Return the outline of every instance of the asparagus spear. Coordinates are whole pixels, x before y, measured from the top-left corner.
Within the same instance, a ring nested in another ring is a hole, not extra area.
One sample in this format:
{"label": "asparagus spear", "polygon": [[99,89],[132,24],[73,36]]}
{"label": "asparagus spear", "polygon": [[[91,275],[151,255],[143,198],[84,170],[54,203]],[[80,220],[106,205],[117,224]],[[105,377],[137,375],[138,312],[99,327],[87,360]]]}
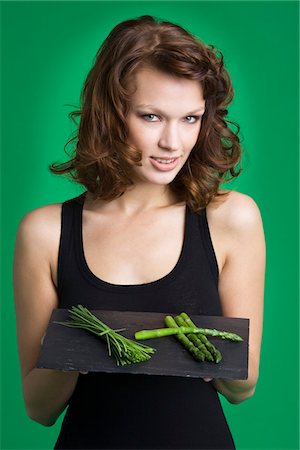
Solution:
{"label": "asparagus spear", "polygon": [[220,331],[215,329],[197,328],[191,327],[177,327],[147,330],[142,330],[135,333],[135,340],[143,340],[179,334],[200,333],[204,335],[209,336],[221,337],[222,339],[226,339],[239,342],[243,340],[239,335],[232,333],[224,331]]}
{"label": "asparagus spear", "polygon": [[[138,340],[143,340],[150,339],[167,336],[178,334],[197,333],[198,333],[202,330],[200,328],[190,327],[178,327],[176,323],[177,322],[174,322],[176,326],[168,328],[155,329],[147,330],[142,330],[135,333],[135,339]],[[166,317],[170,317],[172,316],[168,316]]]}
{"label": "asparagus spear", "polygon": [[[194,336],[195,338],[200,340],[202,344],[206,347],[207,351],[211,354],[215,362],[218,363],[221,361],[222,357],[221,352],[208,340],[206,336],[200,333]],[[180,316],[183,320],[183,324],[187,326],[196,326],[187,314],[183,312],[183,313],[180,314]]]}
{"label": "asparagus spear", "polygon": [[[193,344],[184,333],[179,333],[175,335],[178,341],[180,341],[183,345],[192,355],[196,360],[200,361],[204,361],[204,354],[196,347]],[[171,329],[176,328],[180,328],[182,327],[178,327],[175,321],[172,316],[166,316],[165,319],[165,324]]]}
{"label": "asparagus spear", "polygon": [[[189,333],[188,335],[187,333],[187,338],[198,348],[201,353],[203,353],[204,357],[207,361],[209,361],[213,362],[214,360],[213,356],[203,343],[201,341],[199,338],[199,334],[195,334]],[[178,326],[183,326],[183,327],[187,326],[185,320],[180,316],[176,316],[174,319]]]}

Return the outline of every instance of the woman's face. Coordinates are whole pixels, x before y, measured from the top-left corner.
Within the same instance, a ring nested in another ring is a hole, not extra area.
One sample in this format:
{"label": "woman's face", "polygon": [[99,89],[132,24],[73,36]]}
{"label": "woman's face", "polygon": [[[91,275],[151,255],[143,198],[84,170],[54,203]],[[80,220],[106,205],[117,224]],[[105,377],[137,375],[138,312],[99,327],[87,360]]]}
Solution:
{"label": "woman's face", "polygon": [[128,143],[142,151],[142,166],[135,166],[135,172],[139,181],[148,182],[156,184],[168,184],[172,182],[187,160],[197,140],[201,125],[201,118],[205,109],[205,103],[201,86],[199,81],[177,78],[152,68],[141,68],[134,76],[133,82],[136,89],[133,95],[127,119],[127,123],[129,131]]}

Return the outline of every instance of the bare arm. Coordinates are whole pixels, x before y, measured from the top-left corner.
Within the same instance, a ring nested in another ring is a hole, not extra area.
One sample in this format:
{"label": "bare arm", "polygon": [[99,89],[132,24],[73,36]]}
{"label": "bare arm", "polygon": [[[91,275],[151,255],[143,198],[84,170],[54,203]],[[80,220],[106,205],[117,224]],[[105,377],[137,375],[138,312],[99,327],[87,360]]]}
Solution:
{"label": "bare arm", "polygon": [[69,399],[73,392],[78,378],[78,372],[71,372],[67,373],[49,369],[39,369],[35,368],[41,344],[41,339],[44,334],[53,309],[58,307],[58,299],[56,289],[51,277],[50,260],[50,249],[53,244],[58,248],[60,228],[60,205],[49,205],[28,213],[22,220],[18,229],[16,241],[13,274],[18,346],[21,371],[23,395],[26,409],[30,418],[46,426],[53,425],[68,403]]}
{"label": "bare arm", "polygon": [[226,232],[226,259],[219,278],[219,292],[224,316],[231,317],[250,318],[249,341],[249,357],[248,380],[236,380],[214,379],[213,383],[216,389],[232,403],[240,403],[253,395],[258,380],[263,318],[264,285],[265,275],[265,241],[262,221],[259,210],[255,202],[248,196],[233,192],[224,212],[226,216],[225,224]]}

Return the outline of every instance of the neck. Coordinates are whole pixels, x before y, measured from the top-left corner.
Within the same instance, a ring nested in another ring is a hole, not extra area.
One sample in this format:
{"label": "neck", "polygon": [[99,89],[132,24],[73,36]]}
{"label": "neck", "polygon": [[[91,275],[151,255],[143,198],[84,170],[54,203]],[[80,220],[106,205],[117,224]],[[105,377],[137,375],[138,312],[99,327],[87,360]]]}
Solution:
{"label": "neck", "polygon": [[[178,202],[168,185],[157,185],[142,183],[144,184],[137,184],[127,189],[127,191],[120,197],[108,202],[100,200],[96,202],[100,207],[100,202],[104,207],[104,202],[108,208],[118,209],[122,213],[126,215],[134,215],[138,213],[147,212],[157,209],[169,206]],[[92,198],[87,192],[87,199]]]}
{"label": "neck", "polygon": [[148,184],[137,184],[128,189],[120,198],[114,200],[115,206],[119,208],[124,212],[129,214],[133,213],[142,212],[146,212],[151,210],[168,206],[176,203],[176,200],[168,185],[158,185]]}

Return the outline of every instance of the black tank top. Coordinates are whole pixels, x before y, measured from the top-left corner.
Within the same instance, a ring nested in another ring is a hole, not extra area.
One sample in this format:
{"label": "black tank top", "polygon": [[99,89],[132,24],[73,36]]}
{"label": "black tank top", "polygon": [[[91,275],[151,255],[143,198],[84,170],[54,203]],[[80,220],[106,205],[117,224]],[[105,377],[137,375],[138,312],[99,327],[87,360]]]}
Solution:
{"label": "black tank top", "polygon": [[[55,449],[235,449],[234,443],[224,415],[218,395],[211,383],[206,383],[201,379],[166,376],[157,376],[124,374],[90,373],[86,375],[80,375],[65,416]],[[222,315],[218,287],[218,267],[210,235],[205,208],[198,215],[186,207],[184,240],[180,256],[174,268],[165,276],[156,281],[137,285],[116,285],[100,279],[89,269],[84,254],[82,234],[82,212],[85,193],[63,203],[58,265],[58,292],[60,308],[68,308],[79,303],[91,309],[161,312],[172,312],[177,313],[183,310],[189,314]]]}

